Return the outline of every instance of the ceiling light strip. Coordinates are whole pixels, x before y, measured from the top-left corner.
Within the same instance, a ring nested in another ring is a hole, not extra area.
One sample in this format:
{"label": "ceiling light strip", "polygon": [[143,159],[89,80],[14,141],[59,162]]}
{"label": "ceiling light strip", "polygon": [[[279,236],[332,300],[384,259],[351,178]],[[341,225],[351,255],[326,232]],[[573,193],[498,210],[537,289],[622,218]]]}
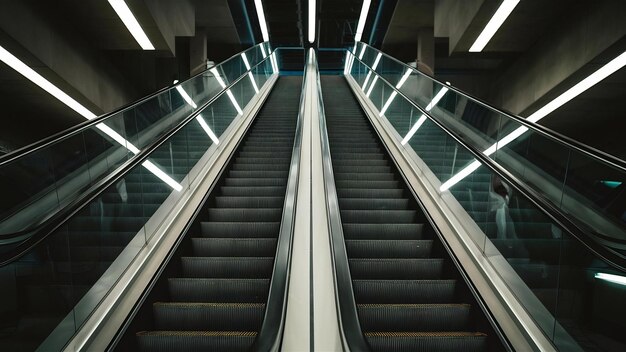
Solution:
{"label": "ceiling light strip", "polygon": [[316,1],[314,0],[308,0],[309,5],[308,12],[308,39],[309,43],[313,43],[315,40],[315,34],[316,24],[315,19],[316,5]]}
{"label": "ceiling light strip", "polygon": [[371,0],[364,0],[363,3],[359,18],[355,35],[355,42],[357,42],[361,41],[361,39],[365,24],[369,10],[370,6]]}
{"label": "ceiling light strip", "polygon": [[140,25],[135,17],[132,13],[127,5],[124,0],[107,0],[120,18],[131,34],[143,50],[155,50],[155,48]]}
{"label": "ceiling light strip", "polygon": [[493,16],[485,27],[469,50],[471,52],[481,52],[497,31],[521,0],[504,0]]}
{"label": "ceiling light strip", "polygon": [[259,20],[259,23],[262,34],[263,41],[265,42],[269,41],[269,36],[266,21],[264,12],[262,2],[261,0],[255,0],[255,7],[257,12],[257,16]]}
{"label": "ceiling light strip", "polygon": [[[0,46],[0,61],[2,61],[13,69],[60,101],[67,106],[88,120],[96,118],[97,116],[50,82],[36,72],[13,55]],[[135,155],[141,151],[118,133],[103,123],[99,123],[95,125],[97,128]],[[182,190],[182,186],[174,181],[173,179],[160,170],[160,172],[155,172],[155,167],[158,171],[158,168],[152,164],[151,168],[145,165],[149,162],[144,162],[143,165],[174,189],[178,191]]]}
{"label": "ceiling light strip", "polygon": [[[604,79],[622,68],[626,65],[626,51],[596,71],[589,76],[578,83],[538,110],[526,119],[531,122],[537,122],[563,105]],[[489,157],[498,150],[504,147],[522,135],[530,129],[524,126],[520,126],[512,132],[504,137],[488,148],[482,153]],[[454,177],[449,180],[440,187],[440,191],[444,191],[453,186],[476,169],[474,169],[461,178]],[[465,170],[461,170],[458,174],[466,174]],[[455,182],[451,182],[454,178]],[[469,169],[471,165],[467,167]]]}

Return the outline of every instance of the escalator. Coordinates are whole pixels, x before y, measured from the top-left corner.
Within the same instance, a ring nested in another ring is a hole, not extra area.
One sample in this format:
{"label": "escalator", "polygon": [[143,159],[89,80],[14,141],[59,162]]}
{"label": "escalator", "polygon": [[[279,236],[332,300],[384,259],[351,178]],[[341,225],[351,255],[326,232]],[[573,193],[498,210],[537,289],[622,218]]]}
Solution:
{"label": "escalator", "polygon": [[502,349],[500,342],[428,220],[406,185],[353,96],[344,78],[340,76],[322,76],[321,81],[333,169],[355,302],[362,334],[373,351],[425,351],[438,350],[489,351]]}
{"label": "escalator", "polygon": [[221,179],[193,222],[174,257],[169,263],[118,345],[116,350],[164,351],[177,350],[246,351],[252,347],[262,327],[274,265],[295,133],[302,77],[281,77],[277,83],[265,104],[225,170]]}

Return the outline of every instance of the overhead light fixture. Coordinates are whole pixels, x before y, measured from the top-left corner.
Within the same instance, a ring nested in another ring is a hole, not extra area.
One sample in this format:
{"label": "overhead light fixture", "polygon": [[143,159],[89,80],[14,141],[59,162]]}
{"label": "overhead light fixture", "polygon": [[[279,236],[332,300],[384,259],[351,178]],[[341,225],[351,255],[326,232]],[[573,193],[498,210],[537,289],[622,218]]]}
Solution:
{"label": "overhead light fixture", "polygon": [[[76,112],[88,120],[96,118],[97,116],[50,82],[9,52],[0,46],[0,60],[51,95]],[[103,123],[98,123],[95,127],[135,155],[139,153],[139,149],[111,128]],[[152,172],[163,181],[179,192],[183,187],[149,161],[145,161],[142,165]]]}
{"label": "overhead light fixture", "polygon": [[269,36],[266,21],[264,12],[261,0],[255,0],[255,7],[257,12],[257,16],[259,20],[259,23],[262,34],[263,41],[265,42],[269,41]]}
{"label": "overhead light fixture", "polygon": [[309,43],[313,43],[315,40],[315,30],[316,26],[315,19],[316,5],[316,1],[314,0],[308,0],[309,5],[308,12],[308,39]]}
{"label": "overhead light fixture", "polygon": [[362,35],[367,17],[369,10],[371,0],[364,0],[359,18],[355,35],[355,42],[357,42],[361,41]]}
{"label": "overhead light fixture", "polygon": [[107,0],[120,18],[131,34],[143,50],[156,50],[134,16],[127,5],[124,0]]}
{"label": "overhead light fixture", "polygon": [[258,87],[255,81],[251,71],[250,72],[251,67],[249,63],[245,52],[241,54],[241,56],[242,58],[247,71],[248,71],[248,75],[251,82],[256,93],[257,93],[258,95],[259,91]]}
{"label": "overhead light fixture", "polygon": [[[229,88],[228,90],[227,88],[226,93],[230,100],[232,104],[238,113],[239,115],[243,115],[243,112],[241,108]],[[223,89],[227,87],[225,83],[219,74],[216,68],[211,68],[210,71],[214,76],[220,85]]]}
{"label": "overhead light fixture", "polygon": [[602,273],[596,273],[594,277],[598,279],[626,286],[626,277],[612,274]]}
{"label": "overhead light fixture", "polygon": [[[563,93],[528,117],[527,120],[531,122],[537,122],[560,107],[596,84],[625,66],[626,66],[626,51]],[[522,135],[530,129],[524,126],[520,126],[485,150],[483,154],[489,156],[510,143]],[[459,172],[467,175],[457,179],[456,175],[441,186],[440,190],[444,191],[448,189],[479,167],[471,164],[466,167],[466,169],[472,169],[468,174],[464,169]],[[451,182],[454,178],[456,182]],[[475,163],[481,164],[475,161]]]}
{"label": "overhead light fixture", "polygon": [[[403,139],[401,142],[402,145],[405,145],[413,136],[426,120],[426,117],[423,113],[418,120]],[[425,109],[426,111],[430,111],[443,97],[447,92],[449,88],[442,87],[439,91],[427,106]]]}
{"label": "overhead light fixture", "polygon": [[518,4],[521,0],[504,0],[493,16],[485,27],[469,50],[471,52],[481,52],[497,31],[508,17],[513,10]]}

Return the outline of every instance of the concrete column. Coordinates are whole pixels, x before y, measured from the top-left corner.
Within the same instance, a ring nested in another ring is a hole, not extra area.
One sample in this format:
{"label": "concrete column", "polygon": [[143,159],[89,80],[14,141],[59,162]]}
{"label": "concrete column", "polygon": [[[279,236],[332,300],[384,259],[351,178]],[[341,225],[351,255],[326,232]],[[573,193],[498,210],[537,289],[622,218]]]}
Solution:
{"label": "concrete column", "polygon": [[417,34],[417,66],[420,71],[433,75],[434,73],[435,58],[434,49],[434,31],[433,27],[427,27],[425,28],[420,28]]}
{"label": "concrete column", "polygon": [[189,45],[190,75],[192,76],[206,69],[207,55],[207,36],[205,30],[197,30],[195,36],[190,39]]}

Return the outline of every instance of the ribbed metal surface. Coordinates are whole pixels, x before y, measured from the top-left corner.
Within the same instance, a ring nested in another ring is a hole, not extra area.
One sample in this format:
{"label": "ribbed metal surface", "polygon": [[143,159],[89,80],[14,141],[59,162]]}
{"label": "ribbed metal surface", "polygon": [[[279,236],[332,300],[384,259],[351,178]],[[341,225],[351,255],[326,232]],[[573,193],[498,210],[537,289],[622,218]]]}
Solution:
{"label": "ribbed metal surface", "polygon": [[180,271],[167,279],[170,302],[153,303],[154,331],[137,333],[137,340],[141,351],[245,351],[251,347],[263,322],[273,268],[295,130],[301,81],[300,76],[280,79],[235,155],[233,163],[215,192],[214,201],[202,211],[197,229],[189,234],[191,253],[177,259],[180,263]]}
{"label": "ribbed metal surface", "polygon": [[465,283],[458,281],[448,258],[443,256],[441,246],[406,186],[376,135],[354,99],[343,77],[322,76],[322,84],[330,146],[353,288],[362,330],[373,351],[482,351],[487,349],[486,334],[473,332],[474,322],[470,314],[471,306],[460,299],[459,290]]}

